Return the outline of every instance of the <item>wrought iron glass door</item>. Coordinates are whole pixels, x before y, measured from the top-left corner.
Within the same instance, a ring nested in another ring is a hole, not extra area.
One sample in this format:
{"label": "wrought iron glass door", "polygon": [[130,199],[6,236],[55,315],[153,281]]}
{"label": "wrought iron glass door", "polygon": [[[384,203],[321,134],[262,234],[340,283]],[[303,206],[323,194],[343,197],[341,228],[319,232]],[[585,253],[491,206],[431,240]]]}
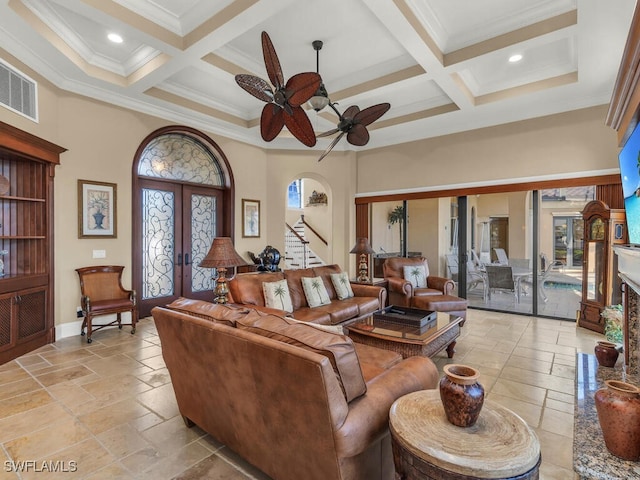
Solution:
{"label": "wrought iron glass door", "polygon": [[177,184],[144,179],[140,181],[141,209],[141,226],[139,238],[139,245],[141,257],[141,282],[138,292],[141,316],[148,315],[153,306],[166,304],[181,296],[190,298],[211,299],[212,281],[212,270],[198,267],[218,232],[218,220],[221,216],[222,198],[221,192],[211,188]]}

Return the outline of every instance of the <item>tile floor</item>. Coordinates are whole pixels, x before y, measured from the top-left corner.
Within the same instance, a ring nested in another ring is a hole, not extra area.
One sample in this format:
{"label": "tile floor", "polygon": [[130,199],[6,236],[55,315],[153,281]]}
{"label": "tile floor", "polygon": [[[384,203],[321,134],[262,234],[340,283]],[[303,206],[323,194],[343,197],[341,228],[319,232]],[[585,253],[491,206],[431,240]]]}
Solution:
{"label": "tile floor", "polygon": [[[93,343],[88,346],[81,336],[63,339],[0,367],[0,480],[21,478],[144,479],[171,479],[197,464],[203,478],[232,480],[269,479],[198,428],[186,429],[178,412],[168,374],[163,362],[159,341],[152,319],[142,319],[135,335],[130,335],[128,328],[103,330],[95,334]],[[572,453],[575,352],[580,351],[592,352],[595,340],[600,336],[568,322],[484,311],[470,310],[453,362],[467,364],[480,369],[487,397],[515,411],[537,432],[542,449],[541,479],[572,479]],[[440,369],[450,360],[442,353],[433,358]],[[20,473],[7,470],[23,461]],[[36,470],[59,470],[44,475]],[[76,469],[75,474],[59,471]]]}

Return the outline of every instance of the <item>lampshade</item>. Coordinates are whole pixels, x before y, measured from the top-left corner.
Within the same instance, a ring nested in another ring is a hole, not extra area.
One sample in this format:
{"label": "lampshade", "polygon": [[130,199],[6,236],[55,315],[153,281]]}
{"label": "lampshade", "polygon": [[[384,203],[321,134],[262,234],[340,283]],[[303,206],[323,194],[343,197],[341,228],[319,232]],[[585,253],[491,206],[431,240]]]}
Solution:
{"label": "lampshade", "polygon": [[364,254],[366,255],[376,253],[370,245],[367,237],[357,237],[356,245],[351,249],[350,253],[359,254]]}
{"label": "lampshade", "polygon": [[210,249],[205,258],[200,262],[199,266],[205,268],[221,268],[234,267],[247,264],[243,258],[236,252],[230,237],[215,237]]}
{"label": "lampshade", "polygon": [[326,89],[321,82],[320,86],[313,96],[308,100],[308,104],[317,112],[321,111],[325,107],[330,103],[330,100],[327,93]]}

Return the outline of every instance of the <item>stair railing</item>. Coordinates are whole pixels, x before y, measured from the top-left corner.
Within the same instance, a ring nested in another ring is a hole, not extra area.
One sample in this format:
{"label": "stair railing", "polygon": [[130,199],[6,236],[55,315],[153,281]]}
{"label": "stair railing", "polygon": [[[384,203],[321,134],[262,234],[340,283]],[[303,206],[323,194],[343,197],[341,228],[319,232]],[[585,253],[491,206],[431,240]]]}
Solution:
{"label": "stair railing", "polygon": [[306,227],[308,227],[311,232],[315,234],[317,238],[327,246],[328,246],[328,242],[308,223],[306,221],[304,218],[304,215],[300,215],[301,221]]}
{"label": "stair railing", "polygon": [[288,235],[285,236],[286,242],[286,250],[295,262],[298,261],[302,268],[307,268],[307,251],[309,242],[299,235],[292,226],[285,222],[285,224],[288,230]]}

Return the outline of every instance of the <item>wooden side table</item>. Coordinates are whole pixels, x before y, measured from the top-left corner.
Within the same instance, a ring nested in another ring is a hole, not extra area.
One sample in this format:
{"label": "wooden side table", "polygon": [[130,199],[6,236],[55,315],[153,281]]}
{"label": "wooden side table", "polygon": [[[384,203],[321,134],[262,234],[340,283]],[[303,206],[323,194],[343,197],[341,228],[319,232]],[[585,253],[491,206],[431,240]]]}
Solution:
{"label": "wooden side table", "polygon": [[496,403],[486,400],[475,426],[464,428],[455,426],[446,419],[438,389],[414,392],[402,397],[393,404],[390,411],[390,427],[396,471],[402,480],[444,480],[497,479],[537,480],[541,457],[539,443],[535,434],[519,416]]}

